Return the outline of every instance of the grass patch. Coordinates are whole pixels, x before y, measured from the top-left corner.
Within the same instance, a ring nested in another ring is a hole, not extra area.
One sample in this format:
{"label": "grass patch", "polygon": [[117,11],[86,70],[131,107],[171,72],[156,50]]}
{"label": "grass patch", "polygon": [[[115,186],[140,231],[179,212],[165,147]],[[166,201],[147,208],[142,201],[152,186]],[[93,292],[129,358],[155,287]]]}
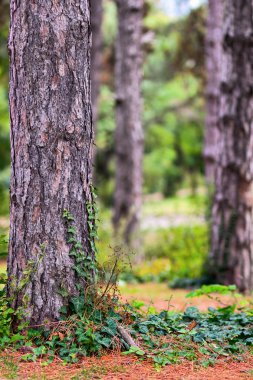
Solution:
{"label": "grass patch", "polygon": [[208,247],[208,230],[206,225],[189,227],[187,226],[181,226],[151,231],[146,231],[144,235],[144,243],[145,261],[139,265],[135,265],[131,270],[125,272],[121,277],[124,281],[131,282],[148,282],[152,281],[159,282],[180,282],[181,279],[198,279],[205,274],[204,269],[205,263],[207,259]]}
{"label": "grass patch", "polygon": [[206,195],[201,193],[194,196],[187,194],[183,195],[183,194],[168,198],[159,200],[150,200],[144,201],[143,210],[143,217],[150,215],[157,216],[164,216],[181,214],[184,215],[201,215],[201,216],[205,214],[206,204]]}
{"label": "grass patch", "polygon": [[0,357],[1,371],[2,372],[1,374],[7,379],[13,380],[18,378],[18,368],[19,370],[18,364],[15,359],[11,356],[7,355],[6,356],[2,356]]}

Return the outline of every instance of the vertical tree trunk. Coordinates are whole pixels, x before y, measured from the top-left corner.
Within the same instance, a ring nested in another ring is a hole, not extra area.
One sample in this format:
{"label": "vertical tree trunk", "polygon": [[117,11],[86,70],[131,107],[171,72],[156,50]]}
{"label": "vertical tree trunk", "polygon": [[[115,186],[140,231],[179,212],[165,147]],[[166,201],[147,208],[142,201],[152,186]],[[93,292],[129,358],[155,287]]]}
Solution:
{"label": "vertical tree trunk", "polygon": [[223,0],[208,0],[208,7],[207,31],[206,42],[206,59],[207,79],[206,100],[207,98],[206,111],[206,118],[205,141],[204,149],[206,181],[208,185],[213,185],[214,183],[216,165],[215,164],[218,152],[217,150],[219,135],[218,123],[220,94],[219,90],[220,82],[222,44],[222,26],[223,4]]}
{"label": "vertical tree trunk", "polygon": [[[33,323],[38,323],[59,318],[59,308],[68,301],[61,294],[74,295],[78,293],[77,284],[83,285],[83,279],[79,277],[73,268],[75,261],[70,254],[66,228],[63,218],[64,208],[73,215],[78,238],[86,254],[91,254],[88,232],[86,202],[90,202],[92,198],[90,187],[92,136],[90,89],[90,13],[88,0],[46,1],[37,0],[32,2],[11,0],[11,24],[9,41],[10,61],[10,84],[11,156],[12,162],[11,183],[10,238],[8,264],[8,293],[13,299],[13,307],[17,307],[25,304],[28,320]],[[25,285],[26,277],[29,273],[29,282]]]}
{"label": "vertical tree trunk", "polygon": [[235,284],[243,291],[253,289],[253,154],[253,95],[252,91],[253,83],[252,49],[253,33],[253,5],[251,0],[226,0],[223,24],[223,54],[221,84],[221,96],[219,120],[219,128],[220,152],[217,171],[215,200],[214,200],[212,220],[212,247],[211,256],[218,281],[227,284]]}
{"label": "vertical tree trunk", "polygon": [[100,84],[101,69],[102,51],[102,17],[103,13],[102,0],[91,0],[91,19],[92,39],[91,62],[91,97],[92,101],[93,121],[93,126],[96,125],[98,109],[98,103]]}
{"label": "vertical tree trunk", "polygon": [[141,84],[143,55],[142,50],[143,5],[144,0],[117,0],[118,14],[118,33],[116,47],[116,66],[115,70],[116,92],[116,168],[116,186],[114,204],[114,212],[113,221],[116,232],[122,227],[125,242],[129,244],[134,232],[138,230],[140,218],[142,195],[142,167],[143,145],[143,134],[141,118],[141,110],[142,106],[141,95]]}

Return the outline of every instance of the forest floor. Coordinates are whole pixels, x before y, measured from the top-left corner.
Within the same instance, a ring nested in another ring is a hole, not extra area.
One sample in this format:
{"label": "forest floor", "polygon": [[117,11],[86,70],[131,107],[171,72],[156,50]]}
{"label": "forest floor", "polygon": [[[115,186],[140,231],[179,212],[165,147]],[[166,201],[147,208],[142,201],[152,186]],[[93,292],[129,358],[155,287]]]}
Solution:
{"label": "forest floor", "polygon": [[[249,354],[235,358],[224,357],[218,360],[215,365],[205,368],[194,362],[185,360],[179,364],[170,365],[160,369],[155,368],[153,364],[147,360],[143,361],[132,355],[123,355],[118,352],[105,353],[100,357],[85,358],[77,364],[67,365],[59,358],[55,359],[53,363],[45,366],[45,358],[31,363],[22,360],[23,353],[6,350],[0,354],[0,380],[10,379],[27,380],[88,380],[92,379],[111,380],[163,380],[228,380],[253,379],[253,355]],[[180,289],[171,289],[164,283],[127,284],[122,282],[120,286],[120,290],[123,301],[128,301],[129,303],[142,301],[146,304],[141,309],[154,308],[159,311],[165,309],[183,312],[189,306],[196,306],[202,311],[206,311],[210,307],[223,306],[234,303],[235,299],[230,296],[220,296],[211,300],[205,296],[191,299],[185,297],[188,291]],[[185,194],[181,194],[175,199],[164,200],[154,195],[147,200],[144,209],[144,219],[142,225],[143,230],[153,230],[187,224],[204,224],[204,197],[198,197],[194,202]],[[4,234],[8,229],[8,218],[1,217],[0,222],[0,229]],[[6,259],[0,259],[0,273],[6,270]],[[244,297],[240,296],[236,301],[239,303],[244,301]],[[110,216],[106,215],[104,219],[109,224]]]}
{"label": "forest floor", "polygon": [[241,380],[253,378],[253,355],[245,356],[243,361],[237,361],[229,359],[218,360],[214,367],[204,368],[188,361],[177,364],[170,365],[158,370],[149,362],[140,360],[134,357],[126,356],[116,352],[109,354],[105,354],[98,358],[97,357],[87,358],[74,365],[64,365],[63,362],[57,359],[47,367],[43,367],[41,362],[30,363],[22,362],[21,358],[21,354],[9,352],[0,354],[0,379],[41,380],[91,380],[95,379],[106,380],[142,380],[146,379],[155,380]]}
{"label": "forest floor", "polygon": [[[87,380],[91,379],[112,380],[141,380],[145,379],[160,380],[228,380],[253,379],[253,355],[249,354],[232,359],[227,357],[218,360],[214,366],[205,368],[193,362],[184,360],[181,364],[175,364],[167,366],[161,369],[156,369],[152,363],[147,360],[143,361],[133,356],[129,355],[125,356],[118,352],[105,353],[100,357],[85,358],[77,364],[69,365],[64,364],[61,359],[55,359],[53,363],[45,366],[45,359],[41,359],[34,363],[29,363],[22,361],[22,353],[6,350],[0,354],[0,380],[7,379],[34,380]],[[146,283],[148,284],[125,285],[120,287],[123,300],[131,302],[134,300],[143,301],[149,306],[153,306],[159,310],[169,308],[175,310],[182,311],[189,306],[198,306],[203,312],[210,306],[220,306],[220,302],[224,305],[231,303],[233,299],[227,296],[219,296],[220,301],[207,299],[207,297],[202,297],[190,299],[185,298],[187,290],[177,290],[169,289],[166,284],[162,284]],[[243,296],[238,301],[243,301]]]}

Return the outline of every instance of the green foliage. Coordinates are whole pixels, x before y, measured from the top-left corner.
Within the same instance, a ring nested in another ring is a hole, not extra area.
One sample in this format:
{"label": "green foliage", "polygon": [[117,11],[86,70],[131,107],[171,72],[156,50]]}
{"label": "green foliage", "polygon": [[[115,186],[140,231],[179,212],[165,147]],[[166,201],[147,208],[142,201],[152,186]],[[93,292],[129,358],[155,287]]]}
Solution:
{"label": "green foliage", "polygon": [[[26,338],[22,333],[27,327],[28,325],[26,321],[26,315],[27,295],[22,293],[30,281],[33,274],[36,273],[39,263],[42,261],[45,254],[45,246],[43,243],[40,248],[41,248],[41,252],[36,261],[30,260],[29,259],[24,269],[21,277],[18,283],[16,279],[10,279],[9,286],[13,289],[14,294],[18,293],[23,294],[22,305],[17,308],[12,307],[13,301],[13,297],[9,298],[6,293],[7,277],[6,273],[0,273],[0,349],[14,344],[17,348],[25,344]],[[5,286],[1,289],[1,285]],[[14,328],[14,324],[18,326]]]}
{"label": "green foliage", "polygon": [[8,37],[9,17],[9,1],[1,1],[0,4],[0,78],[1,82],[5,84],[7,87],[8,79],[8,59],[7,46],[6,42]]}
{"label": "green foliage", "polygon": [[135,346],[130,346],[130,349],[129,350],[124,352],[123,354],[127,355],[130,354],[134,354],[138,356],[143,356],[145,355],[145,351],[141,350],[139,347]]}
{"label": "green foliage", "polygon": [[8,240],[6,235],[0,235],[0,258],[2,257],[6,257],[8,252]]}
{"label": "green foliage", "polygon": [[214,293],[216,293],[220,295],[228,294],[229,295],[234,294],[236,290],[236,286],[234,285],[225,286],[225,285],[214,284],[212,285],[204,285],[199,289],[193,291],[187,294],[187,298],[199,297],[200,296],[205,295],[209,296]]}
{"label": "green foliage", "polygon": [[[23,314],[23,309],[19,308],[15,311],[10,305],[10,300],[7,298],[5,284],[6,286],[7,278],[6,274],[0,274],[0,285],[4,285],[4,288],[0,290],[0,349],[4,348],[11,345],[15,345],[17,348],[24,343],[25,337],[19,333],[24,328],[25,324],[22,320]],[[14,319],[19,320],[20,324],[17,332],[13,332],[12,328],[12,324]]]}
{"label": "green foliage", "polygon": [[18,379],[18,365],[15,360],[12,356],[7,355],[0,358],[0,365],[2,372],[1,374],[4,375],[5,379],[8,379],[13,380]]}
{"label": "green foliage", "polygon": [[[202,79],[204,69],[203,58],[203,45],[198,42],[204,39],[204,29],[200,26],[205,24],[202,11],[196,11],[181,20],[172,21],[154,7],[151,13],[147,15],[146,22],[147,27],[153,30],[155,34],[152,51],[148,56],[145,63],[145,72],[143,84],[144,110],[144,124],[146,136],[145,143],[144,168],[144,184],[146,193],[160,191],[167,195],[174,194],[188,173],[194,174],[203,172],[202,155],[203,127],[203,120]],[[183,34],[181,30],[189,28],[193,18],[199,27],[191,29],[191,43],[189,44],[188,34]],[[187,45],[187,49],[180,49],[183,42]],[[189,64],[183,67],[183,63],[193,63],[190,70]],[[202,73],[201,79],[198,73]]]}
{"label": "green foliage", "polygon": [[[145,22],[145,29],[154,31],[154,38],[151,44],[152,46],[145,58],[144,73],[142,84],[142,91],[144,103],[143,120],[145,135],[144,166],[144,193],[160,192],[167,196],[171,196],[182,184],[187,176],[197,177],[203,174],[203,160],[202,156],[204,113],[203,90],[204,54],[203,50],[204,30],[204,12],[202,8],[179,20],[172,20],[151,1],[151,10],[147,11]],[[104,31],[104,44],[102,85],[99,102],[99,117],[96,128],[96,185],[100,190],[100,197],[107,206],[112,204],[114,184],[115,165],[114,158],[114,139],[115,123],[114,110],[113,63],[115,59],[114,44],[117,23],[116,18],[115,4],[111,1],[107,0],[104,5],[105,12],[103,25]]]}
{"label": "green foliage", "polygon": [[[134,331],[138,332],[144,341],[143,348],[145,351],[145,355],[140,355],[153,359],[155,365],[159,367],[169,364],[177,363],[184,359],[195,361],[204,366],[213,365],[217,358],[236,355],[245,351],[253,342],[252,316],[245,313],[235,313],[233,307],[220,308],[220,309],[209,308],[208,313],[201,313],[196,307],[188,307],[184,313],[178,313],[163,311],[161,313],[147,317],[137,317],[132,327]],[[201,353],[201,360],[197,359]],[[167,342],[164,337],[168,337]],[[139,355],[138,351],[134,353]]]}
{"label": "green foliage", "polygon": [[[74,258],[75,264],[73,267],[78,277],[84,285],[89,286],[95,282],[96,268],[95,258],[96,248],[94,240],[97,236],[96,223],[96,215],[94,212],[95,205],[94,207],[92,203],[87,203],[88,222],[87,220],[89,235],[89,239],[91,251],[87,252],[84,251],[81,243],[78,238],[76,228],[74,222],[74,218],[68,210],[64,210],[63,217],[65,219],[67,226],[68,239],[67,241],[71,246],[69,256]],[[77,290],[80,291],[81,289],[79,284],[77,284]]]}
{"label": "green foliage", "polygon": [[178,26],[179,34],[174,56],[173,63],[176,70],[180,72],[188,72],[200,79],[202,89],[205,82],[205,50],[206,18],[207,14],[205,6],[201,6],[195,9],[194,9],[184,18],[179,21]]}
{"label": "green foliage", "polygon": [[115,120],[113,116],[114,114],[114,95],[112,90],[109,86],[103,85],[101,87],[100,96],[99,119],[97,123],[96,132],[96,174],[95,179],[96,183],[96,187],[100,189],[99,194],[100,198],[106,206],[112,204],[112,197],[114,184],[113,180],[114,176],[114,142]]}
{"label": "green foliage", "polygon": [[[0,349],[10,346],[17,349],[22,346],[26,348],[27,353],[23,356],[23,360],[32,361],[44,358],[44,365],[49,364],[57,354],[65,362],[75,363],[83,356],[99,354],[105,349],[121,348],[127,354],[132,354],[142,359],[151,359],[157,368],[185,360],[194,361],[204,366],[213,365],[217,358],[242,354],[253,342],[253,313],[245,311],[235,312],[235,305],[231,305],[217,309],[209,308],[207,313],[202,313],[195,307],[189,307],[182,313],[165,310],[159,313],[149,309],[147,313],[142,311],[143,303],[136,302],[131,305],[121,305],[118,300],[117,289],[114,282],[113,287],[109,287],[105,284],[98,284],[92,298],[84,298],[84,293],[70,300],[70,307],[62,310],[62,317],[58,322],[50,323],[35,329],[22,323],[22,309],[15,311],[9,306],[9,301],[6,297],[5,290],[0,291]],[[234,292],[235,288],[215,285],[197,290],[192,296],[205,294],[209,295],[213,292],[223,294]],[[118,328],[119,324],[126,325],[129,332],[136,341],[141,342],[141,346],[129,346],[120,333]],[[10,327],[14,317],[21,321],[17,332],[13,332]],[[65,217],[73,221],[69,213],[65,212]],[[30,278],[30,272],[28,267],[26,277]],[[7,279],[2,278],[3,282]]]}
{"label": "green foliage", "polygon": [[[166,279],[170,281],[176,278],[196,278],[201,276],[208,251],[208,242],[207,227],[204,225],[200,226],[196,225],[197,226],[180,226],[167,229],[162,229],[154,231],[147,231],[144,238],[145,240],[145,248],[146,257],[152,260],[164,258],[168,260],[170,264],[170,269],[168,270]],[[134,273],[138,274],[138,268],[134,269]],[[150,272],[152,275],[152,267]]]}

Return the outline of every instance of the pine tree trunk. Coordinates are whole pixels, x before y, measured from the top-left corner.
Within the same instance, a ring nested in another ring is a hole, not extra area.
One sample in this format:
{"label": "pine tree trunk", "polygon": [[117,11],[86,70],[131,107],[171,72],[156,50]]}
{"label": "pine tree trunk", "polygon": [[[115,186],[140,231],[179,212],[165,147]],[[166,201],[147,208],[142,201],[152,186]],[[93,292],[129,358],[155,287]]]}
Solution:
{"label": "pine tree trunk", "polygon": [[[91,42],[89,0],[83,0],[59,2],[51,1],[23,1],[11,0],[11,22],[9,42],[10,60],[10,92],[11,142],[11,184],[10,235],[8,265],[8,293],[13,299],[13,307],[25,306],[30,323],[40,323],[46,320],[56,320],[59,316],[59,310],[68,300],[62,294],[77,295],[77,284],[84,285],[83,280],[77,276],[67,240],[67,229],[63,217],[64,208],[73,215],[78,238],[88,256],[91,252],[88,235],[86,202],[90,202],[92,198],[90,187],[92,136],[90,88],[90,48]],[[32,266],[33,271],[26,277]]]}
{"label": "pine tree trunk", "polygon": [[226,1],[223,24],[223,52],[221,86],[221,96],[219,120],[219,129],[220,152],[217,171],[215,200],[213,205],[212,236],[212,247],[211,256],[218,281],[225,284],[236,284],[241,291],[253,290],[253,154],[253,95],[252,91],[253,81],[252,51],[253,31],[253,5],[251,1],[240,0]]}
{"label": "pine tree trunk", "polygon": [[206,118],[205,141],[204,151],[206,180],[208,185],[213,185],[214,183],[216,165],[215,164],[218,152],[217,153],[217,148],[219,137],[218,121],[219,113],[219,103],[220,95],[219,91],[221,66],[222,42],[222,25],[223,1],[219,0],[209,0],[208,5],[207,35],[206,40],[206,59],[207,81],[206,97],[207,101],[206,108]]}
{"label": "pine tree trunk", "polygon": [[92,101],[93,121],[93,126],[96,126],[97,117],[98,109],[98,102],[100,86],[101,67],[102,53],[102,17],[103,13],[102,0],[91,0],[91,19],[92,39],[91,62],[91,97]]}
{"label": "pine tree trunk", "polygon": [[142,107],[141,92],[142,63],[143,59],[142,46],[143,0],[117,0],[118,14],[118,34],[116,46],[116,66],[115,70],[116,92],[116,138],[116,187],[115,192],[113,221],[116,232],[123,228],[124,241],[129,244],[134,234],[138,229],[140,218],[142,195],[142,168],[143,146],[143,132],[141,118],[141,111]]}

